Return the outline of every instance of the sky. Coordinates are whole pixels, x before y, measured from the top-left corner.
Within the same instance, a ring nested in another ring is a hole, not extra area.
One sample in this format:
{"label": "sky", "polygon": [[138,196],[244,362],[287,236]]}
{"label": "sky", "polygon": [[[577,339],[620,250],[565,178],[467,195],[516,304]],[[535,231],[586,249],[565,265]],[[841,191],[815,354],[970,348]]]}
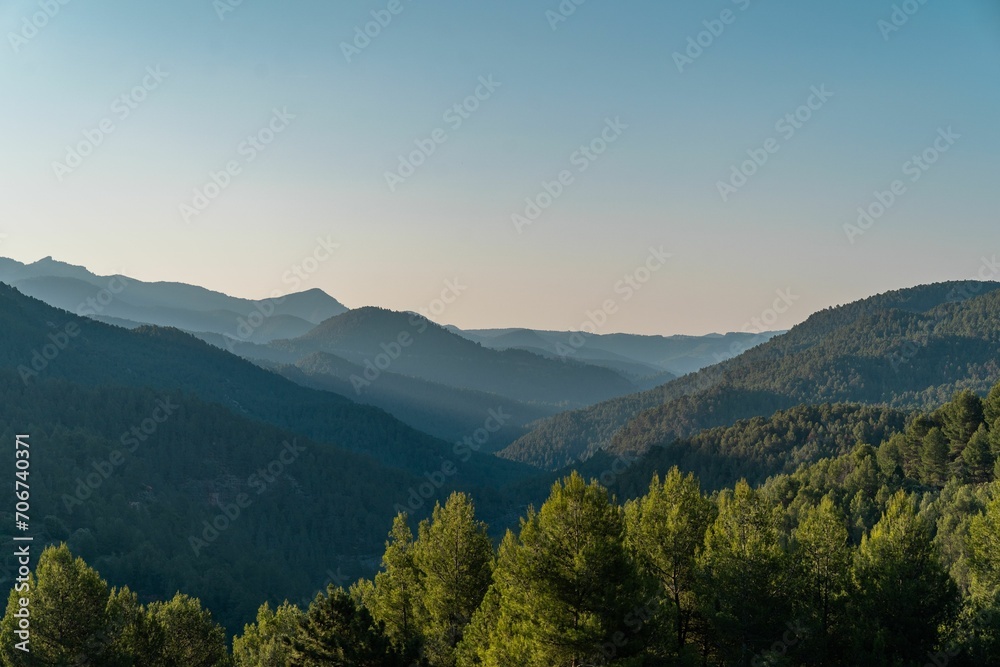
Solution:
{"label": "sky", "polygon": [[578,330],[588,321],[601,333],[694,334],[755,329],[755,317],[774,329],[788,328],[820,309],[893,289],[936,281],[995,276],[1000,210],[1000,5],[994,0],[839,0],[670,0],[508,0],[493,2],[406,0],[171,0],[0,0],[0,254],[27,262],[50,256],[106,274],[188,282],[249,299],[319,287],[351,307],[374,305],[400,310],[434,309],[434,319],[466,328],[513,327]]}

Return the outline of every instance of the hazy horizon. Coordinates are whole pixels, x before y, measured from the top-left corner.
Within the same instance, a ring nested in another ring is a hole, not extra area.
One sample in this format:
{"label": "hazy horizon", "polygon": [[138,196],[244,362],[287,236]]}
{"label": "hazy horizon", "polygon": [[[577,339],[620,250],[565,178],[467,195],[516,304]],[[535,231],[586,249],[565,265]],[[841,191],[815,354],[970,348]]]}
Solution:
{"label": "hazy horizon", "polygon": [[[424,306],[393,308],[379,303],[354,304],[345,302],[336,292],[317,285],[308,284],[311,279],[295,281],[298,276],[293,272],[288,277],[300,284],[298,289],[274,290],[268,294],[235,293],[173,278],[150,279],[140,276],[116,272],[106,273],[94,271],[84,264],[78,264],[48,255],[30,261],[0,254],[0,259],[7,258],[29,265],[46,259],[82,267],[101,277],[111,277],[119,275],[149,283],[165,282],[190,284],[234,297],[256,301],[319,289],[351,310],[368,307],[386,308],[399,312],[418,312],[423,307],[428,318],[442,326],[454,326],[466,331],[510,329],[522,329],[555,332],[591,331],[578,327],[556,328],[541,326],[532,326],[515,322],[498,324],[489,326],[461,325],[426,310],[428,305],[433,304],[433,300]],[[758,315],[744,323],[744,327],[719,330],[688,332],[655,331],[649,332],[616,330],[611,326],[595,327],[597,335],[623,334],[670,337],[675,336],[690,336],[694,337],[738,333],[760,334],[786,331],[800,323],[819,310],[844,305],[858,299],[824,305],[785,326],[769,326],[767,321],[772,317],[766,311],[773,310],[776,302],[781,301],[780,296],[776,296],[774,301]],[[996,259],[984,259],[981,269],[986,276],[976,275],[955,280],[979,280],[996,282],[1000,275],[1000,267],[996,266]],[[790,303],[782,302],[779,308],[784,308],[784,312],[774,312],[775,322],[793,320],[787,315],[798,302],[797,298]],[[899,285],[879,292],[910,288],[917,285]],[[587,312],[595,315],[600,311],[599,307]],[[594,317],[584,317],[584,322],[594,322]],[[877,294],[873,292],[858,298],[865,298]],[[793,292],[785,294],[791,297],[800,297]]]}

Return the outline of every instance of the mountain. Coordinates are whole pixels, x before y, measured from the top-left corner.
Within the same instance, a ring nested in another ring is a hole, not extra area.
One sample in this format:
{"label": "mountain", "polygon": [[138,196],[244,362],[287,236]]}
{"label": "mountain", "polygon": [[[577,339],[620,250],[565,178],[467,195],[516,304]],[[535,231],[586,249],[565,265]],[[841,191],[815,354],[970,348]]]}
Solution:
{"label": "mountain", "polygon": [[320,352],[331,354],[362,367],[365,373],[349,376],[356,393],[381,381],[384,372],[403,375],[459,389],[494,394],[519,403],[537,404],[547,411],[582,406],[637,390],[637,385],[616,371],[567,359],[553,359],[522,350],[493,350],[462,337],[416,314],[401,313],[374,307],[365,307],[352,310],[327,320],[300,337],[289,340],[277,340],[265,345],[234,345],[233,351],[245,357],[293,365],[308,356]]}
{"label": "mountain", "polygon": [[[768,340],[782,332],[709,334],[704,336],[660,336],[625,334],[593,334],[582,332],[566,332],[519,329],[462,330],[455,327],[448,328],[454,332],[493,349],[525,349],[538,352],[543,350],[552,355],[567,356],[596,365],[603,365],[640,378],[666,372],[676,376],[692,372],[727,359],[750,346]],[[659,384],[672,378],[666,377]]]}
{"label": "mountain", "polygon": [[33,508],[39,542],[68,540],[74,549],[92,559],[116,582],[130,584],[147,598],[168,596],[180,587],[211,600],[232,630],[250,619],[260,600],[246,593],[246,581],[255,580],[276,601],[289,596],[309,596],[324,585],[330,566],[352,575],[371,575],[393,515],[403,506],[415,517],[427,516],[435,501],[457,488],[474,493],[484,513],[503,527],[514,510],[499,488],[534,474],[531,468],[486,455],[475,441],[463,448],[412,429],[380,409],[357,404],[334,393],[303,387],[178,330],[144,326],[130,331],[73,315],[0,284],[0,400],[4,406],[0,436],[12,441],[15,433],[30,433],[40,452],[32,461]]}
{"label": "mountain", "polygon": [[[405,493],[386,490],[418,487],[423,478],[375,462],[371,457],[268,425],[179,391],[138,387],[88,386],[42,375],[25,385],[9,367],[0,369],[0,400],[4,406],[0,436],[13,443],[15,434],[31,434],[31,534],[36,545],[66,541],[75,552],[96,563],[115,586],[128,585],[145,600],[169,598],[179,589],[215,602],[216,616],[233,632],[252,619],[261,595],[248,590],[251,581],[273,600],[306,598],[325,585],[330,570],[356,575],[369,573],[397,504],[405,501]],[[16,558],[2,556],[3,581],[11,584],[17,570]],[[1,508],[0,519],[13,526],[12,508]],[[14,468],[13,453],[3,458]]]}
{"label": "mountain", "polygon": [[729,425],[740,419],[765,415],[803,403],[856,402],[911,408],[946,401],[957,388],[985,391],[1000,375],[1000,283],[967,281],[934,284],[890,292],[819,312],[786,333],[745,352],[735,358],[678,379],[653,390],[611,400],[584,409],[560,414],[545,421],[501,452],[501,456],[553,470],[607,447],[614,454],[638,454],[706,428]]}
{"label": "mountain", "polygon": [[460,441],[479,430],[492,411],[501,415],[503,421],[482,445],[481,451],[489,453],[501,449],[526,432],[526,424],[553,414],[554,410],[487,393],[461,389],[404,375],[384,371],[377,381],[362,387],[356,396],[350,377],[364,377],[365,367],[325,352],[315,352],[301,359],[293,365],[262,362],[264,366],[301,385],[352,396],[360,403],[380,407],[414,428],[449,441]]}
{"label": "mountain", "polygon": [[[450,456],[451,445],[406,426],[380,409],[359,405],[341,395],[305,388],[175,329],[144,326],[133,330],[126,330],[72,315],[20,294],[15,289],[0,285],[0,322],[4,323],[5,334],[0,352],[0,368],[14,368],[28,383],[42,375],[91,386],[109,385],[185,391],[239,414],[311,437],[319,441],[336,443],[385,463],[420,474],[438,464],[441,458]],[[495,458],[476,453],[467,465],[465,479],[495,480],[509,473],[517,474],[517,467],[498,467]]]}
{"label": "mountain", "polygon": [[0,281],[16,287],[23,293],[59,308],[130,328],[143,324],[173,327],[192,332],[209,332],[239,340],[261,342],[299,336],[324,320],[347,310],[344,306],[321,290],[315,289],[258,301],[233,297],[197,286],[168,282],[148,283],[124,276],[97,276],[85,268],[57,261],[48,257],[31,264],[25,264],[5,258],[0,264]]}

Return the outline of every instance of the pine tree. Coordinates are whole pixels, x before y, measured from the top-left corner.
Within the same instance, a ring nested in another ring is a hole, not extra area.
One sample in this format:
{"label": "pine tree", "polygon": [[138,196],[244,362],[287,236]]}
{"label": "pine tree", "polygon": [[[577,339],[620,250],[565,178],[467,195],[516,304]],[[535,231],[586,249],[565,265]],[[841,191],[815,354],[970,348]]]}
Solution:
{"label": "pine tree", "polygon": [[377,574],[371,587],[361,597],[365,605],[376,620],[384,624],[386,633],[404,652],[413,653],[419,648],[419,631],[416,615],[422,596],[418,572],[414,560],[414,540],[404,512],[395,517],[382,560],[382,571]]}
{"label": "pine tree", "polygon": [[989,481],[995,464],[995,459],[991,449],[989,433],[983,424],[971,438],[962,453],[961,461],[964,472],[963,477],[972,483],[983,483]]}
{"label": "pine tree", "polygon": [[956,394],[949,403],[945,404],[935,415],[942,424],[942,430],[951,445],[953,455],[959,455],[962,449],[976,431],[984,422],[984,408],[983,401],[973,391],[965,390]]}
{"label": "pine tree", "polygon": [[178,592],[171,600],[164,602],[156,602],[148,606],[148,612],[151,618],[162,627],[165,637],[164,656],[168,664],[182,664],[188,667],[227,667],[232,664],[227,648],[227,638],[225,630],[212,620],[211,612],[203,608],[199,600]]}
{"label": "pine tree", "polygon": [[[94,665],[113,661],[110,648],[113,639],[108,632],[107,608],[110,594],[105,581],[79,557],[74,558],[66,545],[46,547],[40,557],[36,569],[27,578],[28,591],[11,590],[5,615],[0,626],[0,650],[6,665]],[[19,626],[15,615],[21,607],[18,600],[24,596],[29,600],[30,626],[30,654],[14,648],[20,640],[14,632]]]}
{"label": "pine tree", "polygon": [[[493,548],[484,523],[476,520],[473,504],[467,495],[455,492],[451,495],[444,506],[435,505],[431,519],[422,521],[412,551],[412,561],[418,573],[420,594],[419,623],[424,645],[424,652],[433,667],[450,667],[455,664],[455,648],[461,642],[464,630],[490,585],[493,565]],[[398,628],[402,622],[402,587],[406,574],[402,573],[398,581],[396,624]],[[401,572],[407,567],[405,554],[399,553]]]}
{"label": "pine tree", "polygon": [[107,667],[171,667],[165,655],[166,639],[164,629],[139,602],[137,595],[127,588],[113,589],[110,594],[106,610],[107,626],[106,636],[110,643],[109,658],[106,663]]}
{"label": "pine tree", "polygon": [[233,638],[233,652],[235,667],[284,667],[291,656],[290,641],[297,631],[303,615],[300,609],[287,601],[273,611],[267,602],[259,608],[255,623],[246,625],[242,636]]}
{"label": "pine tree", "polygon": [[942,627],[956,618],[959,598],[957,588],[942,564],[932,541],[931,526],[917,515],[913,502],[902,490],[892,497],[882,518],[862,541],[858,554],[855,575],[860,594],[858,614],[863,621],[859,636],[861,653],[874,664],[925,664],[928,653],[937,650]]}
{"label": "pine tree", "polygon": [[489,667],[578,667],[589,664],[622,665],[641,647],[639,615],[647,603],[636,569],[624,546],[624,528],[620,509],[610,501],[607,491],[595,481],[587,484],[576,472],[555,485],[539,512],[531,511],[521,524],[519,537],[509,534],[502,545],[494,580],[499,599],[489,642],[478,658]]}
{"label": "pine tree", "polygon": [[654,477],[646,496],[628,503],[625,510],[628,543],[642,571],[656,581],[664,598],[670,605],[672,632],[663,633],[672,637],[670,652],[675,656],[684,653],[688,642],[693,618],[697,608],[696,590],[697,572],[696,557],[704,543],[706,530],[713,519],[714,505],[702,496],[697,478],[690,474],[685,478],[674,466],[661,483],[658,477]]}
{"label": "pine tree", "polygon": [[792,553],[796,579],[796,618],[812,630],[810,637],[800,653],[810,664],[838,664],[850,635],[847,602],[852,592],[851,571],[852,553],[850,547],[846,520],[828,495],[816,506],[804,509],[799,516],[799,523],[793,534]]}
{"label": "pine tree", "polygon": [[[491,637],[498,627],[500,612],[500,593],[501,587],[495,583],[491,585],[464,632],[462,640],[456,648],[455,654],[457,667],[477,667],[483,664],[483,659],[489,650]],[[508,531],[500,547],[501,557],[510,550],[512,545],[516,543],[516,539],[511,531]],[[507,664],[511,661],[499,661],[499,664]]]}
{"label": "pine tree", "polygon": [[1000,495],[997,495],[987,506],[984,512],[971,519],[967,539],[971,580],[969,605],[967,643],[970,647],[970,652],[984,664],[1000,654]]}
{"label": "pine tree", "polygon": [[717,651],[728,665],[748,665],[787,632],[790,602],[788,598],[787,557],[781,543],[781,509],[741,480],[732,491],[726,491],[719,495],[717,518],[707,531],[704,550],[699,561],[705,576],[703,585],[706,613],[711,618]]}
{"label": "pine tree", "polygon": [[988,427],[992,429],[1000,418],[1000,382],[992,388],[984,402],[983,406],[984,412],[984,418]]}
{"label": "pine tree", "polygon": [[948,478],[949,448],[948,440],[940,428],[935,427],[930,430],[923,440],[921,455],[921,477],[923,482],[931,486],[943,487]]}
{"label": "pine tree", "polygon": [[363,606],[359,606],[345,590],[330,585],[326,594],[318,594],[301,620],[297,631],[290,641],[291,657],[288,664],[298,667],[403,667],[406,663],[385,634],[381,625],[377,623]]}

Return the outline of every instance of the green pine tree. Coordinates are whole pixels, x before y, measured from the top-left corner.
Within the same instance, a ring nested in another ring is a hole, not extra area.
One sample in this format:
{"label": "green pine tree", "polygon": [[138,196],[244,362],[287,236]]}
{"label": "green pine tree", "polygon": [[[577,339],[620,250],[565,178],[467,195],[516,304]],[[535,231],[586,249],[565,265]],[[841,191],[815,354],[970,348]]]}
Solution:
{"label": "green pine tree", "polygon": [[291,656],[290,641],[297,631],[303,615],[300,609],[286,601],[274,611],[267,602],[259,608],[255,623],[246,625],[242,636],[233,638],[233,652],[235,667],[284,667]]}
{"label": "green pine tree", "polygon": [[940,428],[935,427],[931,429],[924,438],[921,453],[921,477],[923,482],[931,486],[943,487],[948,478],[949,450],[949,444],[948,439]]}
{"label": "green pine tree", "polygon": [[690,474],[684,478],[676,467],[670,470],[661,483],[658,477],[654,477],[646,496],[628,503],[625,508],[628,543],[642,571],[657,582],[661,594],[670,606],[670,627],[663,634],[670,639],[668,653],[676,657],[684,653],[688,646],[692,625],[697,608],[696,588],[697,576],[697,555],[703,545],[707,529],[714,517],[714,505],[702,496],[697,478]]}
{"label": "green pine tree", "polygon": [[857,611],[861,624],[858,643],[862,655],[874,665],[925,664],[928,653],[939,648],[942,629],[956,617],[959,599],[957,588],[942,563],[932,540],[932,527],[917,515],[913,500],[901,491],[892,497],[882,518],[862,541],[858,554],[855,571],[856,583],[860,592]]}
{"label": "green pine tree", "polygon": [[708,530],[700,563],[704,573],[703,594],[706,615],[711,619],[715,647],[724,664],[745,666],[750,664],[788,632],[790,609],[787,555],[782,547],[780,526],[782,519],[780,509],[742,479],[732,491],[726,491],[719,495],[717,517]]}
{"label": "green pine tree", "polygon": [[1000,494],[996,494],[983,513],[973,517],[970,521],[967,542],[971,580],[967,619],[967,643],[973,656],[983,665],[1000,654]]}
{"label": "green pine tree", "polygon": [[984,418],[988,426],[992,429],[999,419],[1000,421],[1000,382],[992,388],[984,402],[983,406]]}
{"label": "green pine tree", "polygon": [[537,667],[597,665],[625,665],[642,644],[640,616],[647,604],[636,567],[626,551],[621,509],[610,501],[607,491],[595,481],[588,484],[576,473],[554,485],[550,495],[539,511],[529,511],[516,539],[511,532],[503,542],[495,574],[495,584],[499,597],[488,644],[478,655],[479,664],[494,667]]}
{"label": "green pine tree", "polygon": [[318,594],[300,621],[298,631],[290,640],[291,655],[288,664],[298,667],[403,667],[406,663],[385,634],[382,626],[375,621],[364,607],[357,604],[345,590],[330,585],[326,594]]}
{"label": "green pine tree", "polygon": [[189,667],[227,667],[232,664],[227,648],[227,638],[225,630],[213,621],[210,611],[203,608],[200,601],[184,594],[178,593],[171,600],[164,602],[156,602],[148,606],[148,612],[153,621],[162,627],[165,638],[164,655],[168,664],[182,664]]}
{"label": "green pine tree", "polygon": [[989,433],[983,424],[971,438],[962,453],[961,462],[964,473],[962,477],[972,483],[984,483],[989,481],[995,465],[995,459],[991,447]]}
{"label": "green pine tree", "polygon": [[973,392],[967,389],[956,394],[949,403],[945,404],[934,416],[942,423],[942,430],[951,445],[953,455],[959,455],[962,449],[972,436],[984,422],[984,405],[982,399]]}
{"label": "green pine tree", "polygon": [[443,507],[438,504],[434,508],[431,519],[420,522],[417,541],[413,544],[413,562],[419,574],[420,600],[419,621],[424,644],[424,653],[433,667],[452,667],[455,663],[455,649],[462,640],[464,630],[483,598],[491,582],[493,562],[493,548],[484,523],[475,519],[474,507],[468,495],[456,492],[451,495]]}
{"label": "green pine tree", "polygon": [[809,664],[824,665],[840,664],[849,637],[850,621],[846,606],[852,593],[851,570],[852,554],[846,520],[828,495],[816,506],[807,508],[800,513],[798,526],[793,532],[792,554],[796,577],[795,618],[810,630],[808,639],[799,636],[799,641],[805,643],[798,652]]}
{"label": "green pine tree", "polygon": [[[115,639],[109,635],[107,611],[110,594],[105,581],[79,557],[74,558],[66,545],[46,547],[40,557],[36,569],[27,578],[28,591],[11,590],[5,615],[0,625],[0,647],[5,665],[94,665],[115,662],[109,646]],[[30,653],[15,648],[20,640],[17,636],[19,601],[23,596],[29,601],[27,608],[30,615]]]}
{"label": "green pine tree", "polygon": [[382,570],[376,576],[371,586],[357,588],[363,602],[376,620],[384,624],[387,635],[406,653],[415,653],[420,647],[420,634],[416,616],[422,597],[419,574],[414,559],[414,540],[404,512],[395,517],[382,560]]}

